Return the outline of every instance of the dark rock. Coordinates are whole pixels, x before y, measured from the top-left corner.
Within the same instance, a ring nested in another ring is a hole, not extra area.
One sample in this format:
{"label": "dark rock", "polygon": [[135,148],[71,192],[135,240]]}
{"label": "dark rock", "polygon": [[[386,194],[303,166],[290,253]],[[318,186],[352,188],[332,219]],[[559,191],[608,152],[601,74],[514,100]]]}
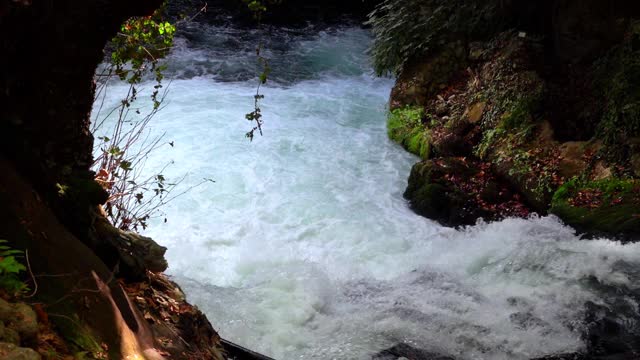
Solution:
{"label": "dark rock", "polygon": [[476,171],[470,168],[461,160],[453,158],[442,160],[429,160],[415,164],[412,169],[408,185],[403,197],[409,200],[411,208],[418,214],[450,226],[473,224],[478,216],[468,214],[464,207],[469,200],[469,196],[453,186],[444,178],[449,174],[456,175],[466,178],[471,178]]}
{"label": "dark rock", "polygon": [[491,221],[514,215],[524,216],[528,215],[528,210],[507,187],[493,175],[487,165],[470,159],[450,157],[423,161],[414,165],[412,169],[404,196],[409,202],[412,209],[418,214],[437,221],[447,226],[474,225],[479,218]]}
{"label": "dark rock", "polygon": [[452,357],[416,348],[404,343],[400,343],[390,348],[373,355],[372,360],[397,360],[403,358],[411,360],[454,360],[454,358]]}

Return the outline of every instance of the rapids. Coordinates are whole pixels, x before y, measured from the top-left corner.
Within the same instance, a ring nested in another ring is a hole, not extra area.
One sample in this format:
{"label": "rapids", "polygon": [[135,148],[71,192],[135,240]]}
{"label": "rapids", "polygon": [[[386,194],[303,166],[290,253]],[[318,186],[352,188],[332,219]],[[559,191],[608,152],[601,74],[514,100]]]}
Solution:
{"label": "rapids", "polygon": [[[413,214],[402,197],[411,165],[418,159],[387,139],[385,124],[386,104],[393,79],[373,77],[366,52],[370,39],[367,31],[354,27],[317,30],[270,29],[260,32],[193,23],[184,29],[168,61],[171,82],[165,108],[154,118],[150,129],[176,144],[153,153],[147,164],[150,174],[170,159],[176,163],[165,171],[166,178],[177,178],[188,171],[185,185],[198,183],[203,177],[215,180],[195,188],[163,208],[167,222],[155,221],[145,233],[168,247],[169,273],[181,284],[191,302],[199,306],[224,338],[279,359],[368,359],[374,353],[400,342],[465,359],[525,359],[551,353],[576,351],[584,346],[581,334],[585,300],[605,305],[621,300],[603,284],[637,289],[640,284],[636,272],[640,262],[640,244],[623,245],[606,239],[583,241],[554,217],[512,219],[455,230]],[[263,93],[264,134],[249,142],[243,135],[252,125],[243,118],[252,108],[256,84],[255,45],[262,42],[273,71]],[[106,104],[117,104],[127,86],[114,82],[107,93]]]}

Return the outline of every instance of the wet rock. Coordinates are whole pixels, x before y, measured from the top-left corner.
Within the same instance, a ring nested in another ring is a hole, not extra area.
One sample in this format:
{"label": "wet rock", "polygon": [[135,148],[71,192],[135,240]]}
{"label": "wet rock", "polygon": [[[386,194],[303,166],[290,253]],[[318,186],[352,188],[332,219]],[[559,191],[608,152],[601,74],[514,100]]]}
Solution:
{"label": "wet rock", "polygon": [[465,158],[448,157],[424,161],[414,165],[409,178],[409,183],[404,195],[413,210],[420,215],[430,218],[448,226],[455,226],[476,224],[477,219],[494,220],[513,215],[526,216],[529,210],[510,192],[508,188],[497,179],[486,164]]}
{"label": "wet rock", "polygon": [[445,225],[454,226],[474,223],[477,216],[465,214],[464,207],[469,199],[468,195],[453,186],[446,178],[450,174],[456,174],[465,178],[472,177],[476,171],[459,159],[446,159],[442,160],[430,160],[419,163],[413,166],[406,191],[403,196],[409,200],[411,208],[418,214],[440,222]]}
{"label": "wet rock", "polygon": [[372,360],[399,360],[404,358],[414,360],[454,360],[454,358],[452,357],[416,348],[404,343],[400,343],[388,349],[382,351],[372,357]]}

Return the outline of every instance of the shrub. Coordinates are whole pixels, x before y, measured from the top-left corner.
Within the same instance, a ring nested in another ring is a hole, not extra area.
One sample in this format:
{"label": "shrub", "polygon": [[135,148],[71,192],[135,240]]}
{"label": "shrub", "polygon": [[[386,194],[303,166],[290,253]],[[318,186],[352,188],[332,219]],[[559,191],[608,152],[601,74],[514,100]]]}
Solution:
{"label": "shrub", "polygon": [[13,249],[6,245],[7,241],[5,240],[0,240],[0,287],[12,295],[16,295],[27,290],[27,285],[18,277],[19,273],[26,270],[25,266],[16,259],[16,256],[22,255],[24,252]]}
{"label": "shrub", "polygon": [[501,1],[494,0],[385,0],[370,14],[367,24],[371,25],[374,39],[370,52],[373,58],[374,68],[378,75],[390,74],[398,74],[410,59],[430,53],[454,39],[465,38],[487,34],[501,22],[496,19],[497,10]]}

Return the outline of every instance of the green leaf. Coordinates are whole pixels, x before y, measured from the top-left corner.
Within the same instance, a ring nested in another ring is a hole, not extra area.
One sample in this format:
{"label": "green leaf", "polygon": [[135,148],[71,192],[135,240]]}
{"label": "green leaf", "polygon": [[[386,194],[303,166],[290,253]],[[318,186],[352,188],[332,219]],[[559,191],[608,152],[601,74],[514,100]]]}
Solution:
{"label": "green leaf", "polygon": [[123,160],[119,165],[120,168],[126,171],[128,171],[132,170],[132,163],[129,161]]}

